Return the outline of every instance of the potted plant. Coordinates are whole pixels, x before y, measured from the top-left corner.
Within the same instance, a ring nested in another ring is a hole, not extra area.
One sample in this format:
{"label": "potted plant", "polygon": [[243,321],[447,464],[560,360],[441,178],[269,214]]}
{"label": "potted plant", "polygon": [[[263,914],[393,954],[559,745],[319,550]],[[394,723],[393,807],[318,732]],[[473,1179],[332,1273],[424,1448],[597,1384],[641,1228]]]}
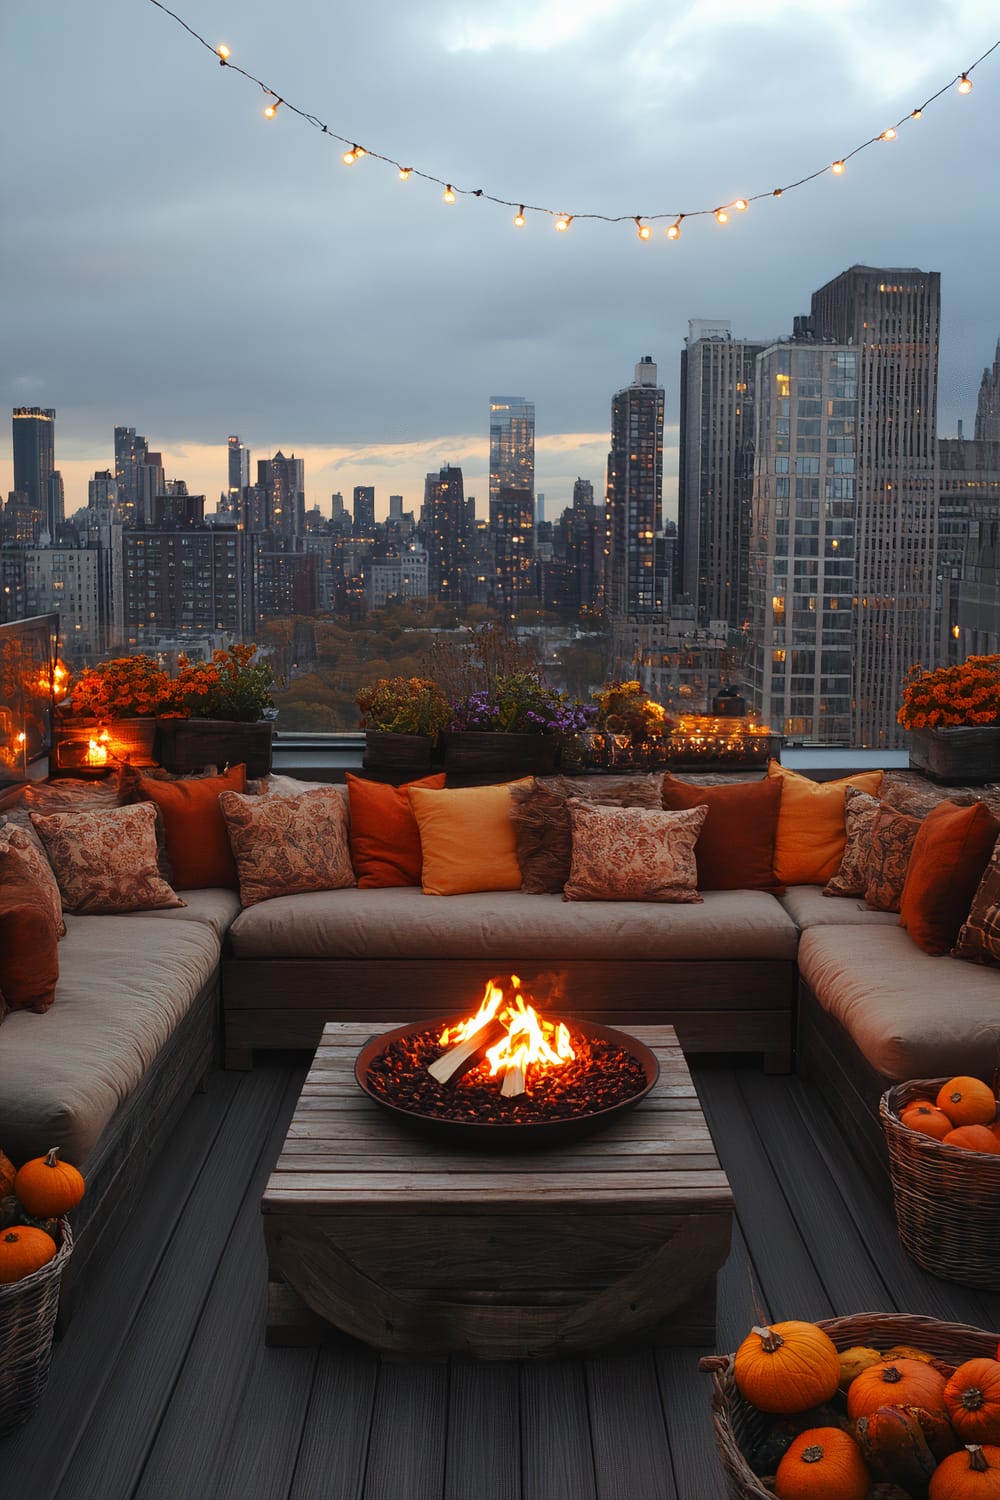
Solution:
{"label": "potted plant", "polygon": [[246,763],[248,777],[266,776],[271,767],[274,712],[270,689],[275,680],[273,664],[267,657],[259,657],[256,644],[240,643],[214,651],[209,661],[193,662],[183,653],[178,658],[179,672],[172,684],[173,698],[157,719],[157,755],[164,768],[176,772],[189,772],[210,765]]}
{"label": "potted plant", "polygon": [[448,698],[438,683],[427,677],[378,678],[374,683],[359,690],[356,698],[366,736],[364,767],[409,772],[427,770],[440,733],[450,721],[452,712]]}
{"label": "potted plant", "polygon": [[927,672],[916,664],[905,677],[897,720],[909,733],[909,765],[937,782],[956,784],[978,784],[997,779],[1000,762],[1000,655],[970,656],[964,663]]}
{"label": "potted plant", "polygon": [[661,746],[663,734],[671,729],[672,723],[662,706],[653,700],[637,680],[614,680],[607,683],[594,695],[595,709],[594,732],[585,738],[586,755],[594,763],[600,765],[628,765],[643,764],[655,758]]}
{"label": "potted plant", "polygon": [[471,692],[454,704],[450,727],[444,737],[446,766],[465,772],[489,771],[502,774],[547,774],[556,769],[563,740],[579,733],[590,722],[591,710],[569,700],[567,696],[544,684],[537,671],[524,670],[500,673],[486,685]]}
{"label": "potted plant", "polygon": [[[68,697],[58,706],[55,757],[57,767],[66,768],[72,763],[77,769],[93,764],[105,769],[115,761],[152,765],[157,715],[172,710],[175,688],[169,674],[153,656],[139,654],[126,657],[117,657],[84,669],[73,682],[67,681]],[[84,760],[78,762],[69,752],[72,747],[83,747]],[[88,754],[101,757],[90,762],[85,759]]]}

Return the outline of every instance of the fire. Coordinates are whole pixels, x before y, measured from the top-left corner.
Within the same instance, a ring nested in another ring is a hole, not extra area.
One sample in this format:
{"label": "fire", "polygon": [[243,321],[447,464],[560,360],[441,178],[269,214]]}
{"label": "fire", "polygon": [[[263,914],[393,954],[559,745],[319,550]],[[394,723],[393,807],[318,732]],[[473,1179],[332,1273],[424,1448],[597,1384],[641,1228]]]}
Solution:
{"label": "fire", "polygon": [[109,758],[109,734],[107,730],[103,730],[96,738],[90,737],[86,759],[86,764],[93,767],[106,765]]}
{"label": "fire", "polygon": [[575,1057],[567,1027],[560,1021],[554,1022],[544,1019],[523,995],[519,978],[514,974],[510,979],[511,1000],[506,999],[504,989],[493,980],[487,981],[482,1002],[475,1015],[443,1029],[439,1039],[441,1045],[450,1046],[469,1040],[496,1019],[506,1028],[506,1034],[485,1052],[491,1076],[503,1075],[502,1092],[509,1095],[523,1091],[529,1067],[559,1066]]}

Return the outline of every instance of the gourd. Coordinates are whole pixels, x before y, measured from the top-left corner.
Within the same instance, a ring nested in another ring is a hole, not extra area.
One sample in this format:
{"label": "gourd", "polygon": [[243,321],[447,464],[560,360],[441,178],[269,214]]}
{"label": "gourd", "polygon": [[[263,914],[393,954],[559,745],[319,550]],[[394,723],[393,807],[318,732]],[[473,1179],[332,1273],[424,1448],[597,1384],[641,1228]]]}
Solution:
{"label": "gourd", "polygon": [[84,1178],[75,1167],[58,1159],[59,1147],[51,1149],[44,1157],[35,1158],[25,1163],[16,1174],[14,1189],[16,1195],[30,1215],[40,1218],[55,1217],[67,1213],[81,1201],[85,1190]]}
{"label": "gourd", "polygon": [[953,1078],[943,1085],[937,1096],[936,1103],[949,1117],[955,1126],[979,1124],[991,1125],[997,1117],[997,1101],[991,1088],[978,1078],[962,1075]]}
{"label": "gourd", "polygon": [[944,1410],[945,1377],[930,1365],[920,1361],[902,1358],[889,1363],[874,1365],[863,1371],[852,1383],[847,1394],[848,1415],[855,1420],[883,1406],[913,1405],[932,1411]]}
{"label": "gourd", "polygon": [[927,1100],[918,1100],[905,1107],[900,1114],[901,1122],[909,1128],[935,1138],[940,1139],[954,1127],[950,1117],[933,1103]]}
{"label": "gourd", "polygon": [[796,1438],[780,1461],[775,1476],[774,1491],[779,1500],[866,1500],[870,1484],[870,1477],[858,1446],[850,1436],[836,1427],[810,1428]]}
{"label": "gourd", "polygon": [[0,1284],[9,1284],[20,1280],[39,1269],[53,1259],[57,1252],[55,1242],[43,1231],[26,1225],[15,1225],[0,1232]]}
{"label": "gourd", "polygon": [[840,1352],[839,1357],[840,1374],[839,1385],[841,1391],[845,1393],[853,1380],[865,1369],[884,1360],[885,1356],[878,1350],[865,1346],[853,1346]]}
{"label": "gourd", "polygon": [[830,1399],[837,1390],[840,1378],[840,1364],[837,1349],[826,1333],[814,1324],[792,1320],[768,1326],[755,1326],[734,1355],[734,1378],[741,1395],[760,1410],[769,1413],[796,1413],[817,1406]]}
{"label": "gourd", "polygon": [[976,1124],[956,1127],[942,1138],[944,1144],[990,1154],[1000,1154],[1000,1140],[988,1126]]}
{"label": "gourd", "polygon": [[924,1493],[937,1462],[929,1447],[915,1409],[891,1405],[885,1405],[858,1418],[855,1424],[855,1435],[859,1449],[867,1466],[878,1479],[899,1484],[908,1491]]}
{"label": "gourd", "polygon": [[944,1394],[945,1408],[955,1431],[963,1442],[1000,1444],[1000,1361],[984,1358],[974,1358],[959,1366],[946,1384]]}
{"label": "gourd", "polygon": [[16,1170],[9,1158],[0,1149],[0,1199],[12,1193],[16,1174]]}
{"label": "gourd", "polygon": [[931,1478],[928,1492],[929,1500],[1000,1500],[1000,1447],[968,1444],[965,1448],[943,1460]]}

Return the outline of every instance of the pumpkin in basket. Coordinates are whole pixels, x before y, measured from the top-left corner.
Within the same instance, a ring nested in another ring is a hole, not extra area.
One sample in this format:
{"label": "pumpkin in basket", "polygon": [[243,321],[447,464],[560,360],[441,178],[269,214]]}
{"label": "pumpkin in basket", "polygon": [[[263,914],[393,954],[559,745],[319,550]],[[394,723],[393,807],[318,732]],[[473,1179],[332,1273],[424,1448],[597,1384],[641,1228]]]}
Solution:
{"label": "pumpkin in basket", "polygon": [[14,1192],[29,1214],[37,1218],[57,1217],[66,1214],[81,1201],[85,1190],[84,1179],[75,1166],[59,1160],[59,1147],[54,1147],[43,1157],[35,1158],[22,1165],[15,1177]]}
{"label": "pumpkin in basket", "polygon": [[7,1156],[0,1149],[0,1198],[5,1197],[13,1192],[13,1187],[16,1174],[16,1170]]}
{"label": "pumpkin in basket", "polygon": [[937,1095],[936,1103],[949,1117],[955,1126],[982,1124],[991,1125],[997,1117],[997,1101],[991,1088],[980,1079],[968,1076],[956,1076],[944,1084]]}
{"label": "pumpkin in basket", "polygon": [[909,1128],[937,1139],[941,1139],[955,1127],[950,1117],[934,1103],[928,1100],[915,1100],[900,1111],[900,1118],[903,1124]]}
{"label": "pumpkin in basket", "polygon": [[[923,1494],[937,1461],[927,1441],[918,1408],[886,1405],[858,1418],[855,1424],[855,1436],[864,1460],[871,1472],[880,1480],[895,1483],[908,1492]],[[949,1448],[954,1450],[954,1440],[950,1439]]]}
{"label": "pumpkin in basket", "polygon": [[774,1482],[774,1493],[781,1500],[865,1500],[870,1488],[870,1476],[858,1446],[849,1435],[834,1427],[809,1428],[795,1439],[779,1463]]}
{"label": "pumpkin in basket", "polygon": [[942,1138],[943,1143],[969,1150],[991,1154],[1000,1154],[1000,1139],[989,1126],[976,1124],[956,1127]]}
{"label": "pumpkin in basket", "polygon": [[965,1448],[944,1459],[931,1478],[928,1490],[929,1500],[1000,1500],[1000,1446],[968,1444]]}
{"label": "pumpkin in basket", "polygon": [[55,1257],[57,1250],[54,1240],[43,1231],[30,1226],[17,1225],[0,1232],[0,1284],[10,1284],[18,1281],[44,1266]]}
{"label": "pumpkin in basket", "polygon": [[854,1420],[876,1411],[883,1406],[913,1405],[934,1412],[944,1409],[945,1377],[930,1364],[912,1359],[900,1358],[890,1362],[871,1366],[859,1374],[848,1389],[847,1396],[848,1415]]}
{"label": "pumpkin in basket", "polygon": [[839,1387],[840,1363],[838,1351],[829,1336],[814,1324],[795,1319],[766,1326],[755,1326],[734,1355],[733,1375],[740,1394],[760,1411],[772,1414],[791,1414],[819,1406],[830,1399]]}
{"label": "pumpkin in basket", "polygon": [[984,1358],[974,1358],[960,1365],[946,1384],[944,1394],[945,1408],[955,1431],[963,1442],[1000,1444],[1000,1361]]}

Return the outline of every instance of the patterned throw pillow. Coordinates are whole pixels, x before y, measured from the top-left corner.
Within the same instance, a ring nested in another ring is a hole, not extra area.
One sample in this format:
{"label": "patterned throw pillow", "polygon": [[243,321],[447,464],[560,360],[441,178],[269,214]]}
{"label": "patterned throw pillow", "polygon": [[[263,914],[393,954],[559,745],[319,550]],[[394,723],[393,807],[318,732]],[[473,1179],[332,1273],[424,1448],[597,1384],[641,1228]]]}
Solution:
{"label": "patterned throw pillow", "polygon": [[64,910],[79,914],[109,914],[186,905],[159,873],[157,868],[156,809],[149,803],[98,811],[44,815],[32,813],[32,821],[43,842],[60,889]]}
{"label": "patterned throw pillow", "polygon": [[596,806],[571,798],[568,804],[573,838],[571,871],[563,895],[564,900],[639,901],[694,903],[703,901],[697,890],[696,842],[708,812],[706,805],[678,812]]}
{"label": "patterned throw pillow", "polygon": [[594,805],[661,809],[661,777],[653,775],[608,778],[597,784],[582,784],[565,777],[546,778],[513,785],[511,789],[511,817],[514,827],[517,856],[522,875],[521,890],[535,894],[561,892],[570,874],[573,839],[567,800],[572,797]]}
{"label": "patterned throw pillow", "polygon": [[240,896],[243,907],[284,895],[352,887],[356,884],[348,847],[348,808],[346,796],[336,786],[324,785],[295,796],[266,795],[256,796],[227,791],[218,797],[239,876]]}
{"label": "patterned throw pillow", "polygon": [[879,911],[898,912],[914,841],[921,825],[921,819],[882,805],[877,811],[870,825],[867,857],[862,865],[865,882],[864,896],[869,907]]}
{"label": "patterned throw pillow", "polygon": [[981,964],[1000,966],[1000,841],[998,841],[978,887],[966,920],[960,930],[953,952],[954,957]]}
{"label": "patterned throw pillow", "polygon": [[0,828],[0,886],[16,873],[22,874],[36,885],[51,907],[58,937],[63,937],[67,931],[63,920],[61,896],[58,885],[42,845],[34,833],[14,826]]}
{"label": "patterned throw pillow", "polygon": [[866,866],[868,858],[871,827],[881,805],[878,798],[850,784],[844,791],[846,842],[840,866],[822,890],[825,896],[864,896],[867,882]]}

